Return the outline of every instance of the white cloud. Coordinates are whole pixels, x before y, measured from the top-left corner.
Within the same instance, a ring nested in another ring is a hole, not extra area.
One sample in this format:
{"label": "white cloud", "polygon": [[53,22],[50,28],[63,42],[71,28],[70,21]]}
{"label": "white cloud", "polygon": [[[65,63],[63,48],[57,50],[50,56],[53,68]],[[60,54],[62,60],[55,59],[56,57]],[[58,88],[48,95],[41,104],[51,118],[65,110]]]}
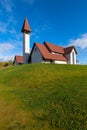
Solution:
{"label": "white cloud", "polygon": [[77,47],[81,47],[79,48],[83,49],[87,48],[87,33],[83,34],[81,36],[74,40],[72,38],[69,42],[69,45],[75,45]]}
{"label": "white cloud", "polygon": [[11,12],[13,7],[13,5],[12,0],[0,0],[0,2],[3,7],[7,12]]}
{"label": "white cloud", "polygon": [[1,43],[0,46],[0,55],[4,54],[15,48],[12,44],[8,43]]}
{"label": "white cloud", "polygon": [[0,56],[0,62],[2,62],[12,60],[13,61],[14,56],[9,56],[11,55],[6,56],[2,56],[4,55]]}
{"label": "white cloud", "polygon": [[22,42],[17,40],[12,40],[10,41],[6,42],[8,43],[0,43],[0,61],[4,61],[13,60],[14,56],[17,55],[22,55]]}
{"label": "white cloud", "polygon": [[13,58],[13,57],[10,53],[10,52],[14,47],[14,46],[8,43],[3,43],[5,44],[0,44],[0,61],[6,61],[14,59]]}

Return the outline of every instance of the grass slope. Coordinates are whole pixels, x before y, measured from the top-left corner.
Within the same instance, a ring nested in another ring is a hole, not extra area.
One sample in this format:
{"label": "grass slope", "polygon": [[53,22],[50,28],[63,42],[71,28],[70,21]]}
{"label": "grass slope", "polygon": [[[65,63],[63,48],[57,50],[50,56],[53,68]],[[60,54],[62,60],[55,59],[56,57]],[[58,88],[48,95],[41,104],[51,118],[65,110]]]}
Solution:
{"label": "grass slope", "polygon": [[0,70],[0,130],[87,130],[87,66],[83,66],[77,65],[78,66],[69,65],[65,65],[45,64],[34,64],[30,65],[26,65],[10,67],[2,70]]}

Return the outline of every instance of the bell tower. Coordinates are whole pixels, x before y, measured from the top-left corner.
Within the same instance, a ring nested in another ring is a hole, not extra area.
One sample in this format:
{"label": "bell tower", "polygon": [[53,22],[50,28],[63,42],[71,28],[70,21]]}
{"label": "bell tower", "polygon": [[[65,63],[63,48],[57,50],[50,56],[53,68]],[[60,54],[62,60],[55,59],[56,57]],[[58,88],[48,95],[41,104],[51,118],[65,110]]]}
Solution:
{"label": "bell tower", "polygon": [[29,19],[25,18],[21,32],[23,33],[23,64],[27,64],[28,62],[28,60],[30,52],[30,35],[31,31],[30,26],[28,22],[28,20]]}

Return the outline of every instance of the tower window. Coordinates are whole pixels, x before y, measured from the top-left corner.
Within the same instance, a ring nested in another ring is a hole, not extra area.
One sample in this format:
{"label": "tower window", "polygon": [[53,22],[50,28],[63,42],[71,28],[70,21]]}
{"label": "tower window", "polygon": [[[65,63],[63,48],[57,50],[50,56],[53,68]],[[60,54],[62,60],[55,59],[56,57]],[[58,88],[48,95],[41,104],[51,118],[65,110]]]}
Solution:
{"label": "tower window", "polygon": [[37,48],[35,46],[35,52],[37,52]]}

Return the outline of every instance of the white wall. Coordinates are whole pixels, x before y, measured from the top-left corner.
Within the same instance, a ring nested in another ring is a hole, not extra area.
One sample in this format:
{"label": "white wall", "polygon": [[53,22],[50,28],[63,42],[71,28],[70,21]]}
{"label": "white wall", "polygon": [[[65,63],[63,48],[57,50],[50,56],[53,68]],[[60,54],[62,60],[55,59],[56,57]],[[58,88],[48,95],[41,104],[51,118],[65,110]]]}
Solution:
{"label": "white wall", "polygon": [[39,62],[43,62],[43,59],[41,54],[38,48],[35,46],[33,52],[31,56],[31,63]]}
{"label": "white wall", "polygon": [[[76,64],[76,54],[74,48],[70,54],[70,62],[71,64]],[[74,54],[74,59],[73,59],[73,54]],[[74,60],[74,61],[73,61]]]}
{"label": "white wall", "polygon": [[45,60],[41,63],[45,63],[48,64],[52,62],[49,60]]}
{"label": "white wall", "polygon": [[[64,56],[68,59],[68,63],[71,64],[76,64],[76,53],[74,49],[73,49],[71,53],[69,54],[67,54]],[[73,60],[73,52],[74,54],[74,63]]]}
{"label": "white wall", "polygon": [[67,64],[67,62],[65,61],[54,61],[54,63],[59,64]]}
{"label": "white wall", "polygon": [[30,52],[30,34],[23,33],[23,63],[26,64],[28,63],[28,60]]}

